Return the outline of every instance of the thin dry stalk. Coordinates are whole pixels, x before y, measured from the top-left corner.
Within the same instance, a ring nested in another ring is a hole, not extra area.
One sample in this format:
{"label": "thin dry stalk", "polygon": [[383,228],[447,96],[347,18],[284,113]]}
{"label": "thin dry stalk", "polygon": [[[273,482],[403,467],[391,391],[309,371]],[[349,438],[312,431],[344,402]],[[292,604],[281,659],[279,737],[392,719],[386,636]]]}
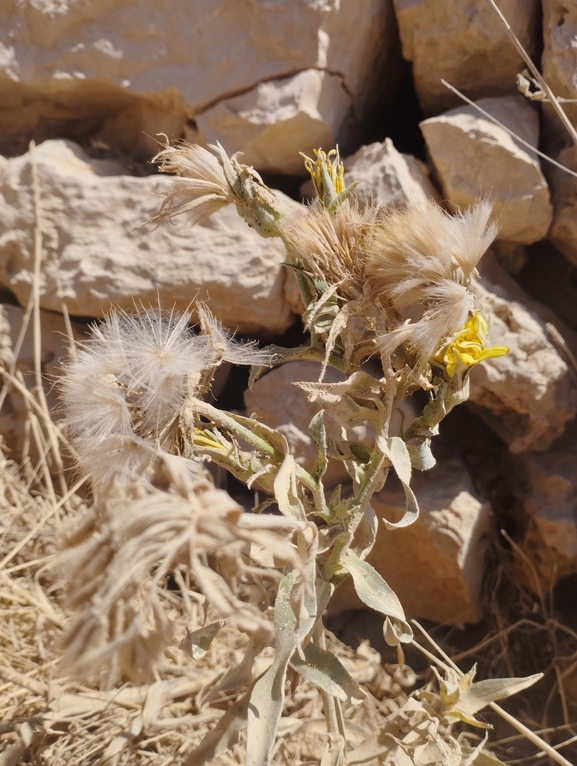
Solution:
{"label": "thin dry stalk", "polygon": [[553,107],[557,115],[568,132],[573,142],[577,145],[577,132],[571,123],[558,100],[535,65],[494,0],[485,0],[498,16],[512,42],[546,95]]}
{"label": "thin dry stalk", "polygon": [[466,96],[456,88],[443,79],[441,79],[442,84],[454,93],[465,102],[472,107],[486,118],[512,136],[515,140],[523,145],[533,153],[537,155],[549,163],[575,177],[577,177],[577,172],[574,171],[553,159],[528,142],[492,115]]}

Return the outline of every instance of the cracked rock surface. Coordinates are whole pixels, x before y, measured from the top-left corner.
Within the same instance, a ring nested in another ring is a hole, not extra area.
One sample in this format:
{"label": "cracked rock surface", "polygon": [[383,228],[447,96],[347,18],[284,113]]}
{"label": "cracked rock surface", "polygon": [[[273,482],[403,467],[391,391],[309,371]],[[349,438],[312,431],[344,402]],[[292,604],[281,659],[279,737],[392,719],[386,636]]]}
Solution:
{"label": "cracked rock surface", "polygon": [[[345,139],[353,121],[358,123],[380,95],[385,70],[392,85],[400,54],[391,0],[367,0],[360,15],[355,0],[305,0],[289,5],[281,0],[264,3],[253,0],[195,0],[185,3],[142,0],[88,0],[82,4],[67,0],[57,3],[38,2],[6,6],[0,13],[4,38],[0,59],[0,152],[22,153],[33,134],[37,141],[63,136],[79,140],[90,137],[126,154],[147,158],[154,152],[156,135],[163,132],[170,138],[219,138],[229,152],[242,150],[262,168],[290,174],[294,169],[291,147],[310,128],[306,146]],[[285,165],[273,156],[286,139]]]}
{"label": "cracked rock surface", "polygon": [[[43,209],[43,257],[40,304],[45,309],[60,311],[64,302],[72,315],[99,317],[113,305],[130,308],[136,303],[173,306],[185,311],[194,299],[204,300],[225,325],[243,333],[270,335],[284,332],[295,320],[284,294],[288,274],[282,265],[286,254],[281,241],[261,238],[242,221],[234,207],[224,208],[191,231],[185,223],[142,226],[159,210],[157,191],[171,182],[167,177],[151,176],[140,178],[124,175],[122,165],[114,160],[91,160],[77,144],[63,140],[45,142],[35,150]],[[34,250],[34,207],[30,184],[30,154],[4,161],[0,169],[0,286],[11,289],[21,304],[26,305],[30,291]]]}

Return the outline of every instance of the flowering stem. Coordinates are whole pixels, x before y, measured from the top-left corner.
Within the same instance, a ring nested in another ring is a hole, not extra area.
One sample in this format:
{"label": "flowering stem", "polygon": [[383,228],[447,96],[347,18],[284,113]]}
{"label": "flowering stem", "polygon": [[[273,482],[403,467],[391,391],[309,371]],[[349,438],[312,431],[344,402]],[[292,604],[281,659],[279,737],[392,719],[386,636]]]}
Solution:
{"label": "flowering stem", "polygon": [[[190,408],[184,408],[181,416],[185,421],[187,429],[194,433],[194,415],[200,415],[209,419],[215,424],[234,434],[245,441],[262,454],[271,459],[272,464],[279,466],[283,462],[285,454],[276,448],[241,422],[240,419],[201,400],[194,399]],[[320,499],[321,488],[318,482],[301,466],[296,464],[296,476],[303,486],[310,490],[318,503]],[[212,450],[211,455],[215,457],[220,464],[222,464],[222,460],[218,461],[219,454],[219,450]],[[225,467],[229,466],[230,462],[226,461]],[[253,421],[242,418],[247,422]]]}
{"label": "flowering stem", "polygon": [[238,436],[260,452],[276,461],[282,461],[283,455],[264,439],[236,420],[234,416],[224,411],[218,409],[206,402],[195,399],[193,405],[194,413],[206,417],[211,420],[214,424],[219,425]]}

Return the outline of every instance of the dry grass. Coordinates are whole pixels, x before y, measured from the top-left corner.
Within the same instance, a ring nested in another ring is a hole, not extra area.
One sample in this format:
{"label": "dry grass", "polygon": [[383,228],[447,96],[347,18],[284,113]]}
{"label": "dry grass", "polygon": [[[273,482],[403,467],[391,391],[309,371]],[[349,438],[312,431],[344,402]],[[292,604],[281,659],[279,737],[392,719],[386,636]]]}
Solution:
{"label": "dry grass", "polygon": [[[56,544],[64,528],[74,522],[74,510],[58,513],[45,496],[40,484],[32,487],[19,476],[15,466],[4,460],[0,470],[0,515],[2,526],[0,549],[0,739],[7,746],[0,756],[0,766],[34,763],[55,766],[91,764],[153,764],[157,766],[182,762],[223,714],[230,701],[223,693],[208,697],[208,691],[226,671],[241,660],[247,639],[232,628],[225,628],[214,641],[204,659],[193,661],[177,648],[178,639],[165,650],[157,669],[157,680],[149,684],[119,684],[106,691],[73,681],[58,664],[61,654],[58,643],[71,616],[66,607],[66,593],[59,588],[52,573]],[[320,762],[327,740],[320,696],[308,683],[301,683],[291,696],[283,718],[275,763],[299,763]],[[394,702],[382,698],[402,695],[401,688],[382,670],[377,656],[365,647],[357,654],[335,642],[334,648],[353,675],[373,692],[367,705],[353,715],[351,725],[370,714],[380,719],[394,709]],[[180,637],[202,625],[205,619],[203,599],[182,580],[180,589],[170,589],[165,582],[158,586],[158,598]],[[241,763],[242,743],[216,760],[219,764]],[[271,651],[264,653],[261,664],[271,660]],[[76,496],[74,504],[83,502]]]}

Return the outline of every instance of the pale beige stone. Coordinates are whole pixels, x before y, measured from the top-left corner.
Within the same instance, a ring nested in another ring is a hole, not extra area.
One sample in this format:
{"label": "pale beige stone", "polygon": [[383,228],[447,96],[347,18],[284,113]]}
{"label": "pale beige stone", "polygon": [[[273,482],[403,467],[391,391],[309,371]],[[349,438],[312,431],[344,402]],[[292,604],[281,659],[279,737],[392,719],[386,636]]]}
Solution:
{"label": "pale beige stone", "polygon": [[[495,219],[499,226],[498,238],[526,244],[537,241],[546,235],[552,218],[548,187],[535,154],[504,130],[470,106],[463,106],[420,123],[435,170],[443,189],[443,195],[453,206],[464,209],[476,203],[479,197],[487,196],[493,203]],[[531,145],[537,147],[539,134],[539,119],[534,107],[520,95],[479,100],[478,105]]]}
{"label": "pale beige stone", "polygon": [[[161,199],[154,193],[172,183],[168,177],[154,176],[140,178],[123,175],[123,167],[115,161],[90,159],[79,146],[67,141],[48,141],[35,149],[41,193],[43,236],[40,302],[44,309],[60,311],[64,302],[72,315],[100,317],[110,306],[132,307],[135,301],[185,310],[196,299],[204,300],[225,325],[240,332],[267,335],[282,333],[295,321],[285,297],[285,282],[290,275],[282,264],[287,255],[280,240],[259,238],[229,205],[193,229],[188,225],[163,223],[156,228],[142,225],[157,212]],[[35,217],[31,184],[30,154],[5,161],[0,171],[0,285],[11,289],[23,306],[28,299],[32,280]]]}
{"label": "pale beige stone", "polygon": [[[440,83],[442,78],[473,99],[489,96],[498,96],[516,92],[515,77],[524,65],[497,15],[485,0],[394,0],[401,38],[404,58],[412,62],[414,83],[419,100],[426,115],[436,114],[458,104],[460,100]],[[536,0],[498,0],[498,5],[529,54],[534,57],[538,50],[540,3]]]}
{"label": "pale beige stone", "polygon": [[567,423],[574,418],[577,408],[577,393],[568,364],[549,336],[546,326],[547,322],[553,322],[566,336],[570,347],[575,346],[575,338],[550,311],[530,299],[511,277],[488,255],[481,260],[482,278],[473,284],[477,307],[491,325],[491,345],[502,345],[511,349],[506,356],[487,360],[473,368],[470,373],[470,403],[497,435],[507,443],[511,452],[521,452],[525,450],[546,450],[562,433]]}
{"label": "pale beige stone", "polygon": [[[249,148],[266,168],[278,167],[274,154],[281,145],[280,132],[292,147],[296,125],[301,132],[307,120],[325,140],[344,139],[352,121],[361,121],[369,109],[393,86],[400,56],[392,0],[367,0],[360,15],[355,0],[303,0],[296,5],[288,0],[197,0],[176,4],[168,0],[61,0],[57,2],[34,2],[5,6],[0,12],[3,42],[0,52],[0,151],[10,153],[24,152],[29,139],[96,137],[120,150],[149,158],[158,131],[178,139],[186,134],[199,137],[193,120],[203,121],[207,137],[219,135],[230,152]],[[286,115],[284,111],[286,91],[278,82],[286,77],[294,91],[301,79],[315,80],[320,74],[328,86],[309,93],[295,114],[295,93],[289,94]],[[261,91],[276,93],[261,109]],[[227,130],[226,112],[231,111],[230,136]],[[262,110],[259,119],[245,111]],[[309,147],[312,136],[307,136],[301,148]]]}
{"label": "pale beige stone", "polygon": [[[427,473],[414,472],[411,485],[419,503],[420,515],[415,524],[396,530],[388,530],[381,524],[378,529],[375,546],[367,558],[397,594],[408,617],[426,619],[449,624],[459,624],[477,619],[486,539],[491,517],[490,506],[477,495],[464,465],[457,459],[439,464]],[[372,504],[378,518],[397,519],[404,506],[404,491],[390,482],[373,499]],[[331,602],[330,611],[334,614],[361,606],[350,580],[346,580],[337,590]]]}
{"label": "pale beige stone", "polygon": [[[555,246],[573,265],[577,266],[577,177],[573,176],[559,168],[551,167],[548,173],[554,210],[553,221],[548,235]],[[560,163],[574,172],[577,172],[577,147],[571,146],[561,151],[557,158]]]}
{"label": "pale beige stone", "polygon": [[234,150],[241,148],[244,156],[243,161],[264,171],[303,175],[304,166],[300,151],[312,156],[314,148],[334,146],[338,141],[339,133],[350,105],[350,94],[345,90],[341,77],[322,71],[310,69],[291,77],[261,83],[247,93],[235,97],[223,99],[197,117],[200,139],[206,143],[220,142],[226,147]]}
{"label": "pale beige stone", "polygon": [[397,151],[389,137],[383,143],[377,142],[361,147],[355,154],[344,160],[346,185],[358,182],[356,196],[364,203],[375,201],[383,205],[411,202],[416,203],[423,199],[433,198],[439,200],[438,192],[431,182],[427,166],[412,156]]}
{"label": "pale beige stone", "polygon": [[577,572],[577,527],[575,519],[575,508],[577,504],[577,423],[573,421],[562,436],[544,453],[525,453],[519,456],[508,466],[512,490],[529,517],[526,533],[520,545],[534,566],[533,572],[524,571],[524,578],[532,589],[538,587],[534,577],[536,572],[544,592],[548,592],[558,579]]}

